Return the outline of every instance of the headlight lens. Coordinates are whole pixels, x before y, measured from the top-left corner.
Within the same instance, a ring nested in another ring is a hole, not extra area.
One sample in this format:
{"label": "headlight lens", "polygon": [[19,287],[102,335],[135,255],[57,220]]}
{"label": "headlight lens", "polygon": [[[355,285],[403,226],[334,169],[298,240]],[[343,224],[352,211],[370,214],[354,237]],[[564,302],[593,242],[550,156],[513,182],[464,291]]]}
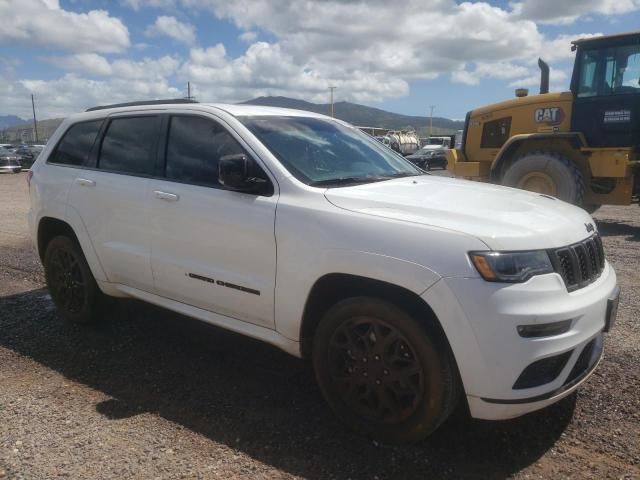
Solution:
{"label": "headlight lens", "polygon": [[473,264],[484,279],[488,281],[517,283],[526,281],[533,276],[552,273],[554,270],[548,255],[546,251],[542,250],[536,251],[512,252],[470,252],[469,254]]}

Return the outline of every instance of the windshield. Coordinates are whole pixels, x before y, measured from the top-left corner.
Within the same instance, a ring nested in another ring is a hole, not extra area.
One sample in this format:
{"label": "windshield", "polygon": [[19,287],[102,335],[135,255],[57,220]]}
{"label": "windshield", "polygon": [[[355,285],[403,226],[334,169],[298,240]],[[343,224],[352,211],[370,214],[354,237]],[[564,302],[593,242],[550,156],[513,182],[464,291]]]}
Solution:
{"label": "windshield", "polygon": [[372,138],[355,128],[345,126],[337,122],[320,118],[285,116],[253,116],[239,118],[242,123],[274,154],[295,177],[307,184],[317,186],[336,186],[387,180],[393,178],[421,175],[420,171],[410,163]]}

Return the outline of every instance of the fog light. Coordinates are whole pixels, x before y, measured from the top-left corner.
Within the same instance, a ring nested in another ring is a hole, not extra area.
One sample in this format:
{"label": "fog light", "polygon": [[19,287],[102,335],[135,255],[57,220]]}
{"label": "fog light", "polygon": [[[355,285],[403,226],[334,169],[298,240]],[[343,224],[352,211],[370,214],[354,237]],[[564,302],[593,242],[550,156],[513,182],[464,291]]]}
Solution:
{"label": "fog light", "polygon": [[518,333],[521,337],[528,338],[535,338],[559,335],[565,333],[571,328],[572,320],[570,319],[561,321],[541,324],[523,325],[516,326]]}

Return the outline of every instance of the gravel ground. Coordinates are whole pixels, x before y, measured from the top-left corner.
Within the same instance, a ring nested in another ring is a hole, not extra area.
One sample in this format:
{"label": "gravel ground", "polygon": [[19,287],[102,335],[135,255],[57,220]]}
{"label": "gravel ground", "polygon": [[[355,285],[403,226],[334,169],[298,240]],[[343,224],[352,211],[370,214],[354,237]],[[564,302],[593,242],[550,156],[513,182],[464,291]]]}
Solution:
{"label": "gravel ground", "polygon": [[396,478],[640,478],[640,331],[639,274],[640,207],[604,207],[595,214],[609,259],[615,265],[623,291],[617,326],[607,339],[605,357],[600,367],[578,393],[549,408],[512,421],[490,422],[471,420],[462,407],[432,437],[417,445],[398,447],[381,446],[349,433],[333,418],[316,387],[309,365],[263,344],[136,302],[119,303],[109,322],[94,328],[67,327],[58,320],[44,285],[41,267],[31,247],[24,218],[28,203],[25,174],[0,174],[0,375],[0,478],[31,479],[264,478],[371,479]]}

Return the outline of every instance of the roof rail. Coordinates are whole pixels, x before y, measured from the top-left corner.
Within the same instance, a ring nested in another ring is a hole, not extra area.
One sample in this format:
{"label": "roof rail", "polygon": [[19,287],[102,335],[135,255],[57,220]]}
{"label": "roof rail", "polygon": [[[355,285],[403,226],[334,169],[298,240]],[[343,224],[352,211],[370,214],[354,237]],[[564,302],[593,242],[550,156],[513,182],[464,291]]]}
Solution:
{"label": "roof rail", "polygon": [[115,104],[105,105],[92,107],[87,109],[86,112],[114,108],[136,106],[160,105],[165,104],[187,104],[200,103],[196,101],[189,99],[169,99],[165,100],[160,100],[138,101]]}

